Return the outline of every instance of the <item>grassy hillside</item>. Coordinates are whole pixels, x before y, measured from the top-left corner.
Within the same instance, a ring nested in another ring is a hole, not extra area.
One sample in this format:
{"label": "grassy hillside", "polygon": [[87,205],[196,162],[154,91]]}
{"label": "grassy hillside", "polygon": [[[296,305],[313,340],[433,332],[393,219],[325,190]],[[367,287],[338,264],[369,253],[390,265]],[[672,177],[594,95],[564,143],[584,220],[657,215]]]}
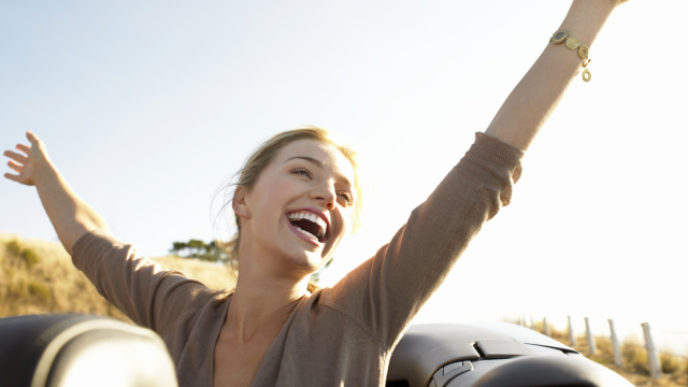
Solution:
{"label": "grassy hillside", "polygon": [[[660,353],[660,361],[663,374],[659,380],[652,380],[649,369],[647,352],[639,341],[631,339],[621,343],[622,367],[617,367],[614,363],[614,354],[611,340],[607,337],[595,337],[596,353],[592,356],[585,336],[576,337],[576,345],[572,345],[567,332],[550,328],[550,336],[559,341],[572,347],[589,358],[613,370],[623,376],[635,385],[641,387],[660,386],[664,387],[683,386],[688,386],[688,361],[684,358],[678,357],[665,353]],[[541,321],[532,328],[544,334],[544,327]]]}
{"label": "grassy hillside", "polygon": [[[0,233],[0,308],[0,317],[27,314],[50,313],[85,313],[109,316],[126,321],[126,317],[109,303],[102,298],[85,276],[72,265],[70,257],[59,243],[25,239],[18,236]],[[226,267],[177,257],[163,257],[156,260],[167,268],[179,270],[213,288],[220,289],[231,285],[230,274]]]}

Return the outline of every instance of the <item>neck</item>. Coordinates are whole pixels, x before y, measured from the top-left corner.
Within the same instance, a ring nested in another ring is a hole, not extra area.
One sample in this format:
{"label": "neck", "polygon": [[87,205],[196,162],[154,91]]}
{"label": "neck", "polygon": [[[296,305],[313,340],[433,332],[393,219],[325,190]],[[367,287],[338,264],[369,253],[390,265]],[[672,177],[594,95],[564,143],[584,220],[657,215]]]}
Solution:
{"label": "neck", "polygon": [[240,274],[237,280],[237,285],[227,312],[226,326],[240,342],[249,342],[254,336],[262,331],[270,331],[280,328],[289,316],[297,301],[307,293],[308,276],[302,278],[280,277],[272,277],[258,272],[251,267],[240,267]]}

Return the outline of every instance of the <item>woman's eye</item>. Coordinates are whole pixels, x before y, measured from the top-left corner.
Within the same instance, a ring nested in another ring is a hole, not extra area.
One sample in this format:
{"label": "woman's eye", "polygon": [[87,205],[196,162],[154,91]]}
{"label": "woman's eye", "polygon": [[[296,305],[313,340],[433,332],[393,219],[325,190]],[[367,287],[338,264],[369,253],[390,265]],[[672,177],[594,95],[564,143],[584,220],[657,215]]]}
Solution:
{"label": "woman's eye", "polygon": [[306,177],[311,178],[311,174],[308,170],[300,168],[298,168],[293,170],[292,169],[292,174],[299,175]]}
{"label": "woman's eye", "polygon": [[350,205],[352,202],[352,198],[350,194],[346,192],[342,192],[338,194],[340,198],[345,204]]}

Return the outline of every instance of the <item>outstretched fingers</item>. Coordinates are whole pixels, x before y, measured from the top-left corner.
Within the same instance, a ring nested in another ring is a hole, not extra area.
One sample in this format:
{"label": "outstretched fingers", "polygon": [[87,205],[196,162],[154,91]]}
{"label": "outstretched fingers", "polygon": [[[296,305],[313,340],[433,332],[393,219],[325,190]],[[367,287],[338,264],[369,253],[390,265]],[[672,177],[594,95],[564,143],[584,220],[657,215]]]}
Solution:
{"label": "outstretched fingers", "polygon": [[9,174],[11,173],[5,173],[4,176],[6,178],[13,181],[20,183],[22,183],[22,182],[19,175]]}
{"label": "outstretched fingers", "polygon": [[10,168],[20,173],[21,173],[22,169],[23,169],[23,165],[21,165],[11,160],[6,164],[10,167]]}
{"label": "outstretched fingers", "polygon": [[[8,160],[7,164],[10,168],[17,172],[17,174],[5,173],[4,176],[6,178],[13,181],[18,182],[23,184],[21,175],[23,170],[23,164],[18,163],[13,160]],[[5,155],[7,155],[7,151],[6,150]]]}
{"label": "outstretched fingers", "polygon": [[4,177],[10,180],[17,182],[22,183],[21,178],[21,173],[27,157],[25,157],[15,152],[9,151],[5,151],[3,154],[11,159],[6,163],[10,168],[17,172],[17,174],[5,173]]}
{"label": "outstretched fingers", "polygon": [[22,144],[17,144],[15,148],[27,154],[31,154],[30,153],[31,148],[29,146]]}
{"label": "outstretched fingers", "polygon": [[3,176],[8,179],[25,185],[33,185],[32,172],[35,157],[32,157],[32,148],[40,149],[40,140],[32,133],[27,131],[27,138],[31,144],[24,144],[20,143],[15,146],[15,150],[4,150],[3,155],[8,158],[7,165],[14,172],[4,173]]}
{"label": "outstretched fingers", "polygon": [[[6,150],[3,154],[5,156],[13,160],[22,164],[26,164],[27,160],[28,160],[27,156],[21,154],[10,150]],[[19,147],[18,145],[17,148]]]}

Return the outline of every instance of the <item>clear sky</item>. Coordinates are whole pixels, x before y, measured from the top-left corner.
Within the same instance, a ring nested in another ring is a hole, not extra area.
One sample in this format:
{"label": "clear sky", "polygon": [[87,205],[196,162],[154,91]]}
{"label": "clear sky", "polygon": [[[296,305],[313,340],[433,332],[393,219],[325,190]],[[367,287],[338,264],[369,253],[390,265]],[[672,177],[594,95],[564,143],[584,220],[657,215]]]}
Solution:
{"label": "clear sky", "polygon": [[[215,235],[214,221],[223,198],[221,191],[254,147],[273,133],[306,124],[326,127],[361,154],[367,208],[362,230],[341,248],[324,280],[330,283],[371,254],[390,237],[471,145],[475,132],[484,130],[503,100],[539,54],[567,11],[569,1],[292,1],[288,2],[76,1],[0,1],[0,146],[10,148],[31,128],[46,142],[51,156],[78,193],[104,216],[117,236],[136,245],[145,255],[164,255],[173,241],[194,237],[208,240]],[[648,321],[660,331],[681,331],[688,347],[686,218],[688,214],[685,147],[688,57],[683,42],[688,3],[684,0],[631,0],[617,10],[590,50],[592,83],[575,82],[526,155],[523,174],[510,205],[485,227],[418,318],[421,322],[490,319],[516,315],[547,316],[562,326],[567,313],[579,321],[588,314],[602,331],[607,317],[616,319],[639,331],[639,322]],[[0,231],[51,240],[56,238],[34,190],[6,181],[0,182]]]}

